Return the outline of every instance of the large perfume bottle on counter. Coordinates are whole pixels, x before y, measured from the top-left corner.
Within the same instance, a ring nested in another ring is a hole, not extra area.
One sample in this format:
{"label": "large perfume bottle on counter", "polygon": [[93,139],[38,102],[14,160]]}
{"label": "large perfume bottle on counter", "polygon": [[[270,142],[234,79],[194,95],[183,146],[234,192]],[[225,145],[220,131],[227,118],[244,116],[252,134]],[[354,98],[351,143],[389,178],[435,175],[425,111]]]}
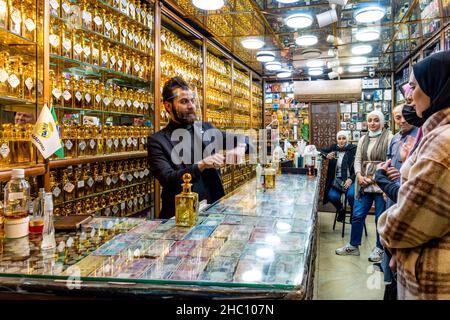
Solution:
{"label": "large perfume bottle on counter", "polygon": [[19,238],[27,236],[29,231],[29,225],[28,210],[30,198],[30,186],[25,177],[25,169],[13,169],[11,179],[6,185],[4,189],[4,204],[5,202],[4,214],[5,220],[4,224],[6,238]]}
{"label": "large perfume bottle on counter", "polygon": [[181,193],[175,196],[175,218],[176,226],[183,227],[191,227],[195,225],[197,221],[199,206],[198,198],[198,194],[191,191],[192,184],[190,184],[191,178],[191,174],[185,173],[182,178],[184,183],[182,185],[183,189]]}

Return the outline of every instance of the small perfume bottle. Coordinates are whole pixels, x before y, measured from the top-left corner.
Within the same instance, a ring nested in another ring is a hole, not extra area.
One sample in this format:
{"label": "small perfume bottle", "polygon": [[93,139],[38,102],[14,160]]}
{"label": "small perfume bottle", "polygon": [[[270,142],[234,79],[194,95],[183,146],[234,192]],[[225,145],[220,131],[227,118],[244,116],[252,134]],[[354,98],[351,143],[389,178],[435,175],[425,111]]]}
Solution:
{"label": "small perfume bottle", "polygon": [[55,234],[55,230],[53,220],[53,208],[52,193],[45,193],[44,206],[44,218],[43,239],[41,245],[41,249],[44,250],[54,249],[56,247]]}
{"label": "small perfume bottle", "polygon": [[39,189],[38,197],[35,198],[33,202],[33,214],[29,222],[29,232],[32,233],[36,234],[40,234],[43,232],[44,222],[44,197],[45,191],[44,187]]}
{"label": "small perfume bottle", "polygon": [[6,0],[0,0],[0,28],[5,29],[7,29],[8,23],[8,13],[9,15],[8,1]]}
{"label": "small perfume bottle", "polygon": [[75,177],[76,193],[75,197],[78,198],[85,196],[85,192],[86,182],[84,179],[84,172],[83,168],[81,164],[79,164],[77,168],[75,170]]}
{"label": "small perfume bottle", "polygon": [[73,169],[72,166],[70,166],[66,168],[68,169],[63,170],[63,175],[62,182],[64,193],[64,200],[67,201],[73,200],[75,197],[75,189],[76,187],[74,183]]}
{"label": "small perfume bottle", "polygon": [[10,164],[12,160],[11,150],[12,146],[12,141],[13,131],[12,124],[4,124],[2,125],[3,131],[1,132],[0,151],[0,167],[8,167]]}
{"label": "small perfume bottle", "polygon": [[55,171],[51,171],[50,174],[50,191],[51,191],[53,195],[54,203],[56,205],[60,204],[64,202],[62,191],[60,185],[59,179],[57,177],[57,172]]}
{"label": "small perfume bottle", "polygon": [[198,194],[191,191],[192,184],[190,184],[191,178],[190,174],[187,173],[183,175],[183,185],[182,183],[183,190],[181,193],[175,196],[175,220],[176,226],[181,227],[191,227],[195,225],[197,221],[198,212],[199,208],[198,203]]}
{"label": "small perfume bottle", "polygon": [[78,157],[84,156],[87,154],[87,150],[86,131],[86,126],[80,124],[80,125],[77,126],[77,143],[78,143],[77,147],[78,153],[77,151]]}

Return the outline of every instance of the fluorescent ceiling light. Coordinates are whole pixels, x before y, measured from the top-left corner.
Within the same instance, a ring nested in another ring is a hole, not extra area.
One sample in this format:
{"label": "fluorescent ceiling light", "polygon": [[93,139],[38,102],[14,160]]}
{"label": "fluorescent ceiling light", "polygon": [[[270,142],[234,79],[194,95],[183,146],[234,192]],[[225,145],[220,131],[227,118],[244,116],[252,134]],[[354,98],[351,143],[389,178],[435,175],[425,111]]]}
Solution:
{"label": "fluorescent ceiling light", "polygon": [[341,6],[345,6],[347,4],[348,0],[328,0],[330,4],[336,4]]}
{"label": "fluorescent ceiling light", "polygon": [[298,0],[276,0],[277,2],[285,4],[289,4],[294,3],[300,1]]}
{"label": "fluorescent ceiling light", "polygon": [[378,21],[382,19],[386,13],[385,9],[382,8],[377,6],[370,6],[357,10],[354,15],[355,20],[360,23],[370,23]]}
{"label": "fluorescent ceiling light", "polygon": [[352,47],[352,50],[351,50],[353,54],[358,55],[368,54],[368,53],[372,52],[372,46],[370,45],[359,45]]}
{"label": "fluorescent ceiling light", "polygon": [[350,64],[356,65],[367,64],[368,60],[368,58],[363,56],[357,56],[359,57],[354,57],[350,58]]}
{"label": "fluorescent ceiling light", "polygon": [[337,21],[338,20],[337,13],[335,9],[334,9],[318,14],[316,16],[318,23],[319,27],[321,28]]}
{"label": "fluorescent ceiling light", "polygon": [[246,38],[242,40],[241,39],[241,43],[244,48],[249,49],[261,49],[265,44],[263,40],[256,38]]}
{"label": "fluorescent ceiling light", "polygon": [[308,74],[312,76],[318,76],[323,74],[323,69],[321,68],[311,68],[308,70]]}
{"label": "fluorescent ceiling light", "polygon": [[270,62],[275,60],[275,54],[274,52],[266,51],[259,51],[258,53],[257,51],[256,57],[257,61],[262,62]]}
{"label": "fluorescent ceiling light", "polygon": [[288,16],[285,20],[286,25],[292,28],[297,29],[302,28],[306,28],[312,25],[313,21],[313,17],[307,14],[303,14],[299,13],[301,14],[295,14]]}
{"label": "fluorescent ceiling light", "polygon": [[380,35],[380,31],[379,30],[368,28],[370,29],[364,29],[360,30],[356,33],[355,38],[358,41],[373,41],[379,39]]}
{"label": "fluorescent ceiling light", "polygon": [[331,44],[335,44],[334,43],[336,40],[337,44],[342,45],[343,43],[343,42],[339,37],[335,37],[332,35],[328,35],[326,41]]}
{"label": "fluorescent ceiling light", "polygon": [[306,64],[307,66],[307,67],[311,68],[315,68],[322,67],[324,64],[323,60],[309,60],[309,62],[308,60]]}
{"label": "fluorescent ceiling light", "polygon": [[278,72],[277,75],[278,78],[287,78],[292,76],[292,71],[288,70],[282,70]]}
{"label": "fluorescent ceiling light", "polygon": [[333,68],[339,66],[340,64],[340,63],[339,59],[334,59],[332,60],[327,63],[327,67],[329,68]]}
{"label": "fluorescent ceiling light", "polygon": [[272,61],[265,64],[265,68],[270,71],[278,71],[282,69],[282,66],[280,62],[276,61]]}
{"label": "fluorescent ceiling light", "polygon": [[363,72],[364,68],[363,66],[352,66],[348,68],[348,71],[354,73],[359,73]]}
{"label": "fluorescent ceiling light", "polygon": [[314,45],[318,42],[318,38],[316,36],[312,35],[304,35],[299,37],[295,40],[295,41],[297,45],[302,46],[310,46]]}
{"label": "fluorescent ceiling light", "polygon": [[224,5],[224,0],[193,0],[192,2],[194,6],[200,9],[205,10],[217,10],[221,9]]}
{"label": "fluorescent ceiling light", "polygon": [[333,49],[329,49],[328,52],[328,56],[330,57],[334,57],[335,55],[335,50]]}

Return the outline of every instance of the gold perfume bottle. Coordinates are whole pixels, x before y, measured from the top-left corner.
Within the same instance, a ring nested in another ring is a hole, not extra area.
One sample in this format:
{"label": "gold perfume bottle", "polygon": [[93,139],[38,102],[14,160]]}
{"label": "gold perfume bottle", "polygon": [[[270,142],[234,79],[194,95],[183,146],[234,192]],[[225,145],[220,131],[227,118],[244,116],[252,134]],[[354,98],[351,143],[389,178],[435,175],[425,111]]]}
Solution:
{"label": "gold perfume bottle", "polygon": [[109,166],[112,164],[109,164],[103,163],[102,167],[103,185],[103,191],[106,191],[111,189],[112,185],[112,180],[111,176],[109,172]]}
{"label": "gold perfume bottle", "polygon": [[113,147],[114,153],[116,153],[120,152],[121,149],[120,132],[119,126],[114,126],[110,128],[111,132],[111,137],[113,140]]}
{"label": "gold perfume bottle", "polygon": [[269,165],[267,165],[263,172],[264,172],[264,188],[267,189],[274,189],[276,184],[275,182],[276,178],[276,171]]}
{"label": "gold perfume bottle", "polygon": [[52,193],[53,197],[53,202],[55,206],[64,202],[62,191],[59,180],[58,180],[56,171],[50,171],[50,192]]}
{"label": "gold perfume bottle", "polygon": [[17,0],[9,0],[9,30],[13,33],[18,34],[16,35],[21,35],[22,28],[22,10],[21,1]]}
{"label": "gold perfume bottle", "polygon": [[114,16],[106,13],[104,13],[103,16],[103,20],[104,24],[103,28],[104,34],[107,38],[112,38],[112,37],[113,29],[112,31],[113,26],[112,21],[114,18]]}
{"label": "gold perfume bottle", "polygon": [[96,66],[99,66],[100,64],[100,52],[102,43],[101,39],[100,41],[93,41],[92,44],[92,64]]}
{"label": "gold perfume bottle", "polygon": [[190,174],[187,173],[183,175],[183,183],[182,185],[183,189],[181,193],[175,196],[175,220],[176,226],[181,227],[191,227],[195,225],[197,221],[198,211],[199,210],[198,203],[198,194],[191,191],[192,184],[190,184],[191,178]]}
{"label": "gold perfume bottle", "polygon": [[85,194],[85,183],[82,165],[80,163],[77,168],[75,170],[75,178],[74,182],[76,186],[76,188],[75,197],[78,198],[83,197]]}
{"label": "gold perfume bottle", "polygon": [[104,154],[109,154],[113,153],[113,141],[111,137],[111,127],[109,126],[103,126],[102,129],[103,137],[104,141],[103,145],[104,149]]}
{"label": "gold perfume bottle", "polygon": [[77,147],[78,153],[78,157],[81,157],[87,155],[87,149],[88,145],[87,144],[87,140],[86,135],[88,134],[86,128],[87,130],[86,126],[80,124],[80,125],[77,126],[77,142],[78,146]]}
{"label": "gold perfume bottle", "polygon": [[82,108],[85,109],[92,110],[94,105],[95,85],[92,81],[91,83],[87,83],[84,87],[85,89],[84,93],[83,106]]}
{"label": "gold perfume bottle", "polygon": [[74,90],[74,108],[83,108],[85,90],[85,83],[84,79],[81,79],[75,83]]}
{"label": "gold perfume bottle", "polygon": [[75,79],[74,78],[68,79],[63,76],[62,79],[63,87],[63,91],[62,95],[63,99],[63,106],[66,108],[73,108],[73,103]]}
{"label": "gold perfume bottle", "polygon": [[60,51],[61,46],[60,31],[60,26],[58,22],[53,18],[51,18],[51,23],[49,39],[50,47],[50,53],[56,55],[61,55],[61,49]]}
{"label": "gold perfume bottle", "polygon": [[100,65],[102,68],[106,68],[108,69],[110,68],[109,63],[109,52],[108,45],[106,42],[100,41]]}
{"label": "gold perfume bottle", "polygon": [[93,23],[91,9],[89,5],[89,2],[85,0],[81,2],[81,7],[82,27],[88,29],[88,30],[92,30],[92,21]]}
{"label": "gold perfume bottle", "polygon": [[100,8],[101,7],[96,7],[94,11],[93,25],[95,33],[96,32],[102,34],[104,33],[104,22],[105,10]]}
{"label": "gold perfume bottle", "polygon": [[95,94],[94,97],[94,102],[93,109],[96,110],[102,110],[103,103],[102,102],[103,98],[104,88],[103,82],[99,84],[95,85],[95,87],[93,86]]}
{"label": "gold perfume bottle", "polygon": [[76,187],[74,183],[73,169],[72,166],[70,166],[66,168],[68,169],[63,170],[63,175],[62,182],[64,193],[64,201],[70,201],[74,199],[75,197],[75,189]]}
{"label": "gold perfume bottle", "polygon": [[8,95],[9,89],[8,85],[9,65],[9,53],[5,51],[1,52],[0,53],[0,96],[4,96]]}
{"label": "gold perfume bottle", "polygon": [[62,104],[62,90],[60,81],[56,79],[56,77],[55,73],[52,69],[50,72],[52,99],[52,105],[55,106],[61,106]]}
{"label": "gold perfume bottle", "polygon": [[69,21],[71,17],[71,4],[70,0],[61,0],[61,18],[65,20]]}
{"label": "gold perfume bottle", "polygon": [[84,43],[83,50],[83,61],[88,64],[92,64],[92,42],[93,42],[89,36],[85,36],[83,40],[83,45]]}
{"label": "gold perfume bottle", "polygon": [[77,131],[76,126],[68,124],[65,124],[61,126],[61,128],[62,134],[61,132],[62,139],[64,146],[64,154],[65,158],[75,158],[77,155]]}
{"label": "gold perfume bottle", "polygon": [[103,94],[102,92],[103,98],[103,110],[108,111],[106,110],[110,110],[110,106],[112,105],[113,98],[114,92],[113,94],[112,84],[109,84],[108,88],[107,89],[104,85],[103,88]]}
{"label": "gold perfume bottle", "polygon": [[34,0],[27,0],[29,1],[25,1],[25,8],[21,9],[23,10],[23,19],[22,36],[32,41],[36,41],[36,1]]}
{"label": "gold perfume bottle", "polygon": [[93,192],[95,193],[99,193],[103,191],[103,178],[102,174],[99,169],[99,164],[95,164],[93,168],[93,171],[92,176],[94,181],[94,185]]}
{"label": "gold perfume bottle", "polygon": [[27,100],[31,101],[35,101],[36,97],[35,82],[36,72],[35,65],[34,63],[30,63],[25,67],[23,76],[24,82],[24,98]]}
{"label": "gold perfume bottle", "polygon": [[7,29],[8,23],[8,17],[9,11],[8,4],[8,0],[0,0],[0,28],[5,29]]}
{"label": "gold perfume bottle", "polygon": [[94,129],[94,133],[93,133],[95,138],[97,147],[96,151],[96,155],[100,155],[104,154],[104,141],[102,135],[102,127],[100,126],[95,126]]}
{"label": "gold perfume bottle", "polygon": [[84,57],[84,44],[83,37],[84,39],[82,32],[76,29],[73,29],[72,36],[73,56],[73,60],[83,61]]}
{"label": "gold perfume bottle", "polygon": [[3,129],[1,134],[0,155],[0,166],[3,167],[8,167],[10,164],[12,160],[12,156],[11,151],[12,146],[13,126],[12,124],[3,124],[2,127]]}
{"label": "gold perfume bottle", "polygon": [[23,77],[23,58],[19,57],[17,57],[11,67],[11,71],[8,78],[9,90],[9,95],[20,99],[23,98],[23,84],[24,86]]}

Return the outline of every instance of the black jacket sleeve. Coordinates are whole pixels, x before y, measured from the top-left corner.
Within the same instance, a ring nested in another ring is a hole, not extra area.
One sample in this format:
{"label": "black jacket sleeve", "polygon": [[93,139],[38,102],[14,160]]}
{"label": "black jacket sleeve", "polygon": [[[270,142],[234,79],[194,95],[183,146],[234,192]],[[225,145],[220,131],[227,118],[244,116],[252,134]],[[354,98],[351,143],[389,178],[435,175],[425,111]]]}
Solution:
{"label": "black jacket sleeve", "polygon": [[319,149],[319,151],[322,157],[325,159],[328,154],[333,151],[335,151],[335,145],[332,145],[328,148]]}
{"label": "black jacket sleeve", "polygon": [[386,174],[385,170],[381,169],[377,170],[374,177],[377,184],[381,189],[393,202],[397,203],[398,193],[400,188],[400,184],[398,182],[389,180]]}
{"label": "black jacket sleeve", "polygon": [[186,173],[190,173],[192,177],[192,182],[196,181],[200,178],[201,174],[197,164],[189,165],[185,168],[176,170],[172,167],[171,163],[171,159],[167,157],[166,153],[163,150],[162,144],[155,137],[151,136],[148,139],[148,151],[149,149],[148,159],[149,163],[148,164],[151,172],[164,188],[174,188],[176,191],[182,183],[182,176]]}
{"label": "black jacket sleeve", "polygon": [[356,148],[352,148],[349,152],[350,152],[349,159],[351,159],[350,161],[349,168],[350,176],[349,178],[353,181],[351,182],[355,182],[356,178],[356,176],[354,166],[354,162],[356,154]]}

